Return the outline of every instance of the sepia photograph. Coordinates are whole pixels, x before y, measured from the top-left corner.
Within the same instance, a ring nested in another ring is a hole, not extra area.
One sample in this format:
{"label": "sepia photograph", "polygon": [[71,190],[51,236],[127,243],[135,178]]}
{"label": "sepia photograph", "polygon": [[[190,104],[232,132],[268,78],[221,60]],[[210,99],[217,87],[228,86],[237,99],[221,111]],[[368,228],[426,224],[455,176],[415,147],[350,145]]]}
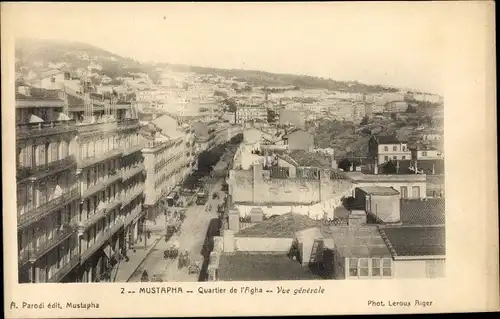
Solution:
{"label": "sepia photograph", "polygon": [[[13,278],[22,286],[53,284],[119,284],[124,293],[128,284],[137,283],[137,293],[186,292],[172,284],[202,283],[186,293],[207,294],[226,282],[239,282],[238,291],[253,295],[249,283],[302,281],[310,286],[298,285],[294,294],[320,293],[331,281],[366,281],[367,286],[402,280],[438,281],[448,278],[449,215],[459,213],[447,205],[449,153],[444,141],[455,137],[445,133],[445,109],[452,107],[445,93],[444,29],[434,28],[444,11],[429,9],[424,15],[414,14],[410,7],[367,6],[360,14],[339,3],[196,4],[96,3],[9,3],[8,12],[19,18],[12,34],[11,73],[14,102],[5,121],[15,121],[10,161],[15,162],[15,181],[9,182],[17,211],[7,244],[15,248],[17,260]],[[431,307],[431,298],[405,301],[388,301],[388,306]],[[376,298],[365,302],[369,306],[387,306]],[[276,288],[254,288],[258,292],[276,293]],[[64,301],[62,308],[80,308]]]}

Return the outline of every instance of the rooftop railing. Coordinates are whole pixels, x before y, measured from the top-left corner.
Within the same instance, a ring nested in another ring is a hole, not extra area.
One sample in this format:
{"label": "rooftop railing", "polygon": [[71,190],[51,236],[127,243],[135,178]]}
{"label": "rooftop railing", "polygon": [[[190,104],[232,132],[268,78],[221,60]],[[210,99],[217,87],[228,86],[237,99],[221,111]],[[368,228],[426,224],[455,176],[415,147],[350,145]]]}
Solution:
{"label": "rooftop railing", "polygon": [[28,123],[18,124],[16,128],[16,137],[24,139],[25,138],[34,138],[48,135],[68,133],[71,132],[76,132],[76,125],[75,120],[68,120],[64,121],[55,121],[39,123]]}

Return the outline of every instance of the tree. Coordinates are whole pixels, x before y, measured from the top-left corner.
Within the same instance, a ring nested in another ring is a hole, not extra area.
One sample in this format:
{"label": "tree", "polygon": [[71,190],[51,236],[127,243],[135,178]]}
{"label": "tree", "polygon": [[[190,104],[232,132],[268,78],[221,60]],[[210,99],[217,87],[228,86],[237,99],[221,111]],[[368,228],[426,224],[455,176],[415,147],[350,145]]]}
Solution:
{"label": "tree", "polygon": [[338,168],[339,168],[345,171],[350,171],[351,165],[351,163],[349,159],[345,158],[341,160],[340,160],[338,164]]}
{"label": "tree", "polygon": [[274,123],[276,122],[276,118],[277,116],[275,111],[273,110],[268,109],[267,112],[267,122],[270,123]]}
{"label": "tree", "polygon": [[417,110],[416,107],[411,104],[409,104],[407,108],[406,113],[416,113]]}
{"label": "tree", "polygon": [[392,160],[388,162],[383,166],[383,170],[384,174],[396,174],[397,172],[397,168],[394,162]]}

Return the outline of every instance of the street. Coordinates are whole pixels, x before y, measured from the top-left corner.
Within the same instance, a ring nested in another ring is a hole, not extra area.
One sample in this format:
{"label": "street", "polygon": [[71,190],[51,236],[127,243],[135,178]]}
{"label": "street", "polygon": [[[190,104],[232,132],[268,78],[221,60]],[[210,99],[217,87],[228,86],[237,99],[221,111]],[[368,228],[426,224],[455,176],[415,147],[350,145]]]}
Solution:
{"label": "street", "polygon": [[[153,275],[161,276],[164,282],[186,282],[203,280],[205,274],[188,274],[188,270],[186,266],[178,270],[178,258],[174,259],[164,259],[164,251],[176,240],[179,244],[179,253],[187,250],[192,261],[200,260],[202,265],[206,265],[206,259],[210,250],[207,244],[206,237],[211,235],[218,230],[217,211],[217,206],[222,200],[220,195],[218,199],[212,199],[212,192],[220,190],[223,180],[218,180],[213,184],[207,183],[206,186],[209,193],[209,198],[206,205],[199,205],[193,204],[187,208],[186,218],[182,225],[180,235],[175,235],[166,243],[163,237],[131,277],[129,282],[140,282],[142,273],[145,269],[150,277],[150,281]],[[213,209],[209,212],[204,208],[211,203]],[[161,223],[164,224],[164,217]]]}

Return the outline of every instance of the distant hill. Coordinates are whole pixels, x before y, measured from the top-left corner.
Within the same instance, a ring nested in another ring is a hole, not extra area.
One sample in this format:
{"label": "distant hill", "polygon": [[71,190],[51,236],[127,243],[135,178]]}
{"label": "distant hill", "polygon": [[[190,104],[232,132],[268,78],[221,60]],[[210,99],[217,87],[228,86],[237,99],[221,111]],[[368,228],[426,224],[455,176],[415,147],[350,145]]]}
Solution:
{"label": "distant hill", "polygon": [[[32,68],[43,68],[48,66],[49,62],[56,63],[65,62],[70,64],[70,69],[85,68],[89,65],[90,60],[101,65],[103,69],[97,73],[108,75],[112,78],[126,76],[134,72],[146,72],[154,79],[159,75],[153,70],[158,67],[165,67],[173,71],[188,72],[194,72],[200,74],[214,74],[229,78],[236,78],[241,81],[245,81],[255,86],[294,86],[304,89],[320,89],[339,90],[351,92],[377,93],[384,92],[397,92],[399,89],[378,85],[368,85],[353,81],[340,81],[304,75],[284,74],[279,74],[256,70],[226,69],[165,63],[151,64],[143,64],[131,58],[123,57],[100,48],[85,43],[64,41],[26,38],[16,39],[16,67],[25,66]],[[43,67],[36,66],[35,62],[41,62]]]}
{"label": "distant hill", "polygon": [[103,75],[107,75],[113,78],[123,76],[128,76],[132,73],[137,72],[143,72],[155,77],[155,73],[152,65],[143,64],[131,58],[121,56],[89,44],[78,42],[73,42],[57,40],[36,39],[28,38],[20,38],[16,39],[15,50],[15,55],[17,59],[16,68],[23,66],[34,69],[40,69],[47,68],[50,63],[59,63],[64,62],[69,64],[69,70],[75,70],[78,68],[86,68],[92,62],[101,66],[102,70],[96,72]]}
{"label": "distant hill", "polygon": [[304,75],[286,74],[279,74],[256,70],[230,69],[224,69],[196,66],[164,63],[160,65],[176,71],[187,72],[193,72],[201,74],[215,74],[229,78],[234,77],[256,86],[285,86],[289,85],[296,86],[303,89],[320,89],[339,90],[351,92],[377,93],[382,92],[397,92],[398,88],[393,88],[377,85],[368,85],[360,83],[356,81],[338,81],[323,78]]}

